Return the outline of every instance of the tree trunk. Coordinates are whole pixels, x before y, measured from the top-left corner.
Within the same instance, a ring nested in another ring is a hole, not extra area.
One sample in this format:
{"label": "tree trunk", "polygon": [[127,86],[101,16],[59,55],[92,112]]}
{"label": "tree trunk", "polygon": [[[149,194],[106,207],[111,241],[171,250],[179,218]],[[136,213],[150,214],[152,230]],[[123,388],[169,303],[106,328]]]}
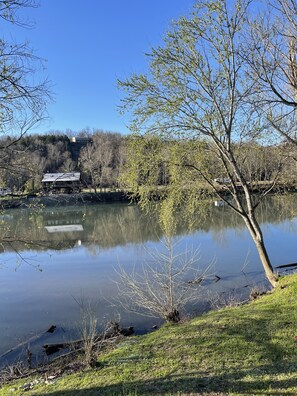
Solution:
{"label": "tree trunk", "polygon": [[276,286],[278,280],[278,276],[274,271],[265,246],[263,239],[262,233],[260,227],[252,214],[246,217],[244,215],[243,218],[252,237],[255,244],[262,264],[267,278],[271,285],[274,287]]}
{"label": "tree trunk", "polygon": [[275,287],[277,283],[278,279],[277,275],[274,271],[272,266],[267,252],[264,244],[263,241],[259,241],[254,239],[255,244],[262,264],[267,278],[272,286]]}

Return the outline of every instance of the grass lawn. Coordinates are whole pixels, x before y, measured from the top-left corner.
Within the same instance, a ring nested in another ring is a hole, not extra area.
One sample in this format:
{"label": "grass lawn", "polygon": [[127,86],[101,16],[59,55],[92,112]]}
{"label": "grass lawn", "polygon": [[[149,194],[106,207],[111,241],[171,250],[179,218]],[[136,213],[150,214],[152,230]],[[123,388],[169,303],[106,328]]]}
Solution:
{"label": "grass lawn", "polygon": [[1,395],[38,395],[65,396],[76,395],[80,396],[101,395],[263,395],[297,395],[297,347],[294,342],[297,331],[297,274],[281,278],[276,290],[246,305],[208,313],[180,325],[166,325],[156,332],[143,336],[127,338],[115,349],[98,358],[98,368],[59,377],[49,384],[39,383],[26,393],[18,388],[29,379],[6,385],[0,391]]}

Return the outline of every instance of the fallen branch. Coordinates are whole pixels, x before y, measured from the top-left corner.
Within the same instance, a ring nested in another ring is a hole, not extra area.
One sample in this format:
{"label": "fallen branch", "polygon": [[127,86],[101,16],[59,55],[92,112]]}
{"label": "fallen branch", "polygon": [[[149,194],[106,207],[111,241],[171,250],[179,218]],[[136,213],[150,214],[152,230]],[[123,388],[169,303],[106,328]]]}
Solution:
{"label": "fallen branch", "polygon": [[[120,328],[118,323],[112,322],[110,327],[105,333],[95,336],[94,345],[104,341],[113,338],[121,336],[119,335],[125,336],[129,336],[134,334],[134,327],[124,328]],[[69,348],[73,350],[73,351],[77,351],[83,348],[84,341],[85,340],[82,339],[73,341],[61,343],[56,343],[43,345],[43,348],[47,356],[49,356],[63,349]]]}
{"label": "fallen branch", "polygon": [[297,267],[297,263],[289,263],[291,264],[287,264],[276,266],[275,268],[279,269],[280,268],[286,268],[293,267]]}

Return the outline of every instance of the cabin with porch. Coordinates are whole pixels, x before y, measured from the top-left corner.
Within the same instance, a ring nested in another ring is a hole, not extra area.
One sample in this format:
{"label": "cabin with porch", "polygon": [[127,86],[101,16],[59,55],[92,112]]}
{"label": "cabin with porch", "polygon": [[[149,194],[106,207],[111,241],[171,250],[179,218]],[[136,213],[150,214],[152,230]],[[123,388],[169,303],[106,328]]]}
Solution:
{"label": "cabin with porch", "polygon": [[67,173],[47,173],[43,175],[42,184],[42,189],[44,193],[68,193],[68,194],[80,192],[81,187],[80,178],[80,172],[71,172]]}

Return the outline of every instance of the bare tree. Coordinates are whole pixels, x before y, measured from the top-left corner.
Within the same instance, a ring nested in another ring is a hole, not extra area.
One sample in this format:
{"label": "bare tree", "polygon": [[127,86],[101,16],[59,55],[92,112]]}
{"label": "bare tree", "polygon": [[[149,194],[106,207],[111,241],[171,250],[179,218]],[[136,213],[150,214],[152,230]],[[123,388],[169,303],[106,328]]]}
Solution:
{"label": "bare tree", "polygon": [[83,171],[87,176],[90,180],[92,187],[93,188],[95,193],[97,193],[97,187],[99,183],[98,169],[97,165],[97,161],[95,157],[95,150],[92,144],[88,144],[87,146],[83,148],[80,154],[80,161],[81,167]]}
{"label": "bare tree", "polygon": [[[29,130],[40,122],[44,118],[47,103],[50,99],[49,85],[47,80],[42,77],[43,72],[43,67],[41,59],[37,57],[27,43],[18,43],[3,37],[0,41],[0,109],[1,121],[0,132],[13,135],[15,137],[7,144],[0,147],[0,149],[10,147],[24,135]],[[19,24],[23,26],[26,22],[22,22],[18,15],[18,11],[25,7],[35,7],[36,3],[32,0],[9,0],[7,1],[0,1],[0,17],[4,19],[7,23]]]}
{"label": "bare tree", "polygon": [[79,334],[81,338],[82,343],[82,347],[84,354],[85,360],[85,364],[90,367],[93,365],[95,358],[95,347],[97,342],[98,334],[98,321],[96,313],[96,305],[84,296],[80,296],[78,299],[73,297],[79,308],[80,314],[78,329]]}
{"label": "bare tree", "polygon": [[[17,170],[28,167],[28,162],[24,164],[25,161],[13,153],[13,148],[30,129],[38,124],[44,119],[46,112],[46,106],[50,98],[49,82],[43,76],[43,62],[34,53],[28,43],[16,43],[8,33],[7,35],[0,38],[0,134],[10,135],[10,139],[1,139],[0,146],[0,167],[1,177],[5,172],[7,177],[1,180],[1,184],[10,177],[14,184],[19,184],[20,175]],[[24,8],[38,6],[34,0],[4,0],[0,2],[0,16],[2,23],[8,25],[10,23],[25,27],[30,24],[19,16],[18,12]],[[13,237],[9,237],[8,240],[12,241]]]}
{"label": "bare tree", "polygon": [[284,138],[292,144],[297,145],[297,29],[297,5],[295,0],[271,0],[266,2],[264,9],[254,18],[250,18],[250,27],[243,48],[242,55],[249,66],[249,70],[247,74],[251,80],[254,89],[257,94],[254,98],[254,103],[260,112],[264,112],[270,124],[278,135]]}
{"label": "bare tree", "polygon": [[18,15],[18,11],[23,9],[26,8],[34,8],[38,6],[38,3],[34,0],[7,0],[3,1],[4,0],[0,1],[0,17],[5,20],[14,24],[16,24],[22,26],[28,26],[30,23],[30,21],[25,20]]}
{"label": "bare tree", "polygon": [[80,155],[80,159],[81,167],[87,178],[89,178],[96,193],[97,188],[107,187],[111,187],[115,185],[119,174],[119,169],[122,161],[123,149],[122,151],[123,141],[121,135],[117,133],[97,131],[93,134],[92,143],[83,148]]}
{"label": "bare tree", "polygon": [[186,305],[192,303],[197,303],[199,296],[199,288],[208,270],[199,270],[199,256],[198,251],[188,251],[181,253],[176,253],[177,244],[171,236],[165,236],[162,241],[162,249],[148,252],[150,260],[144,263],[141,268],[135,268],[132,273],[129,273],[121,266],[117,272],[119,279],[117,283],[119,294],[119,303],[126,309],[146,316],[159,317],[164,319],[169,322],[179,322],[180,318],[181,310],[185,309]]}

